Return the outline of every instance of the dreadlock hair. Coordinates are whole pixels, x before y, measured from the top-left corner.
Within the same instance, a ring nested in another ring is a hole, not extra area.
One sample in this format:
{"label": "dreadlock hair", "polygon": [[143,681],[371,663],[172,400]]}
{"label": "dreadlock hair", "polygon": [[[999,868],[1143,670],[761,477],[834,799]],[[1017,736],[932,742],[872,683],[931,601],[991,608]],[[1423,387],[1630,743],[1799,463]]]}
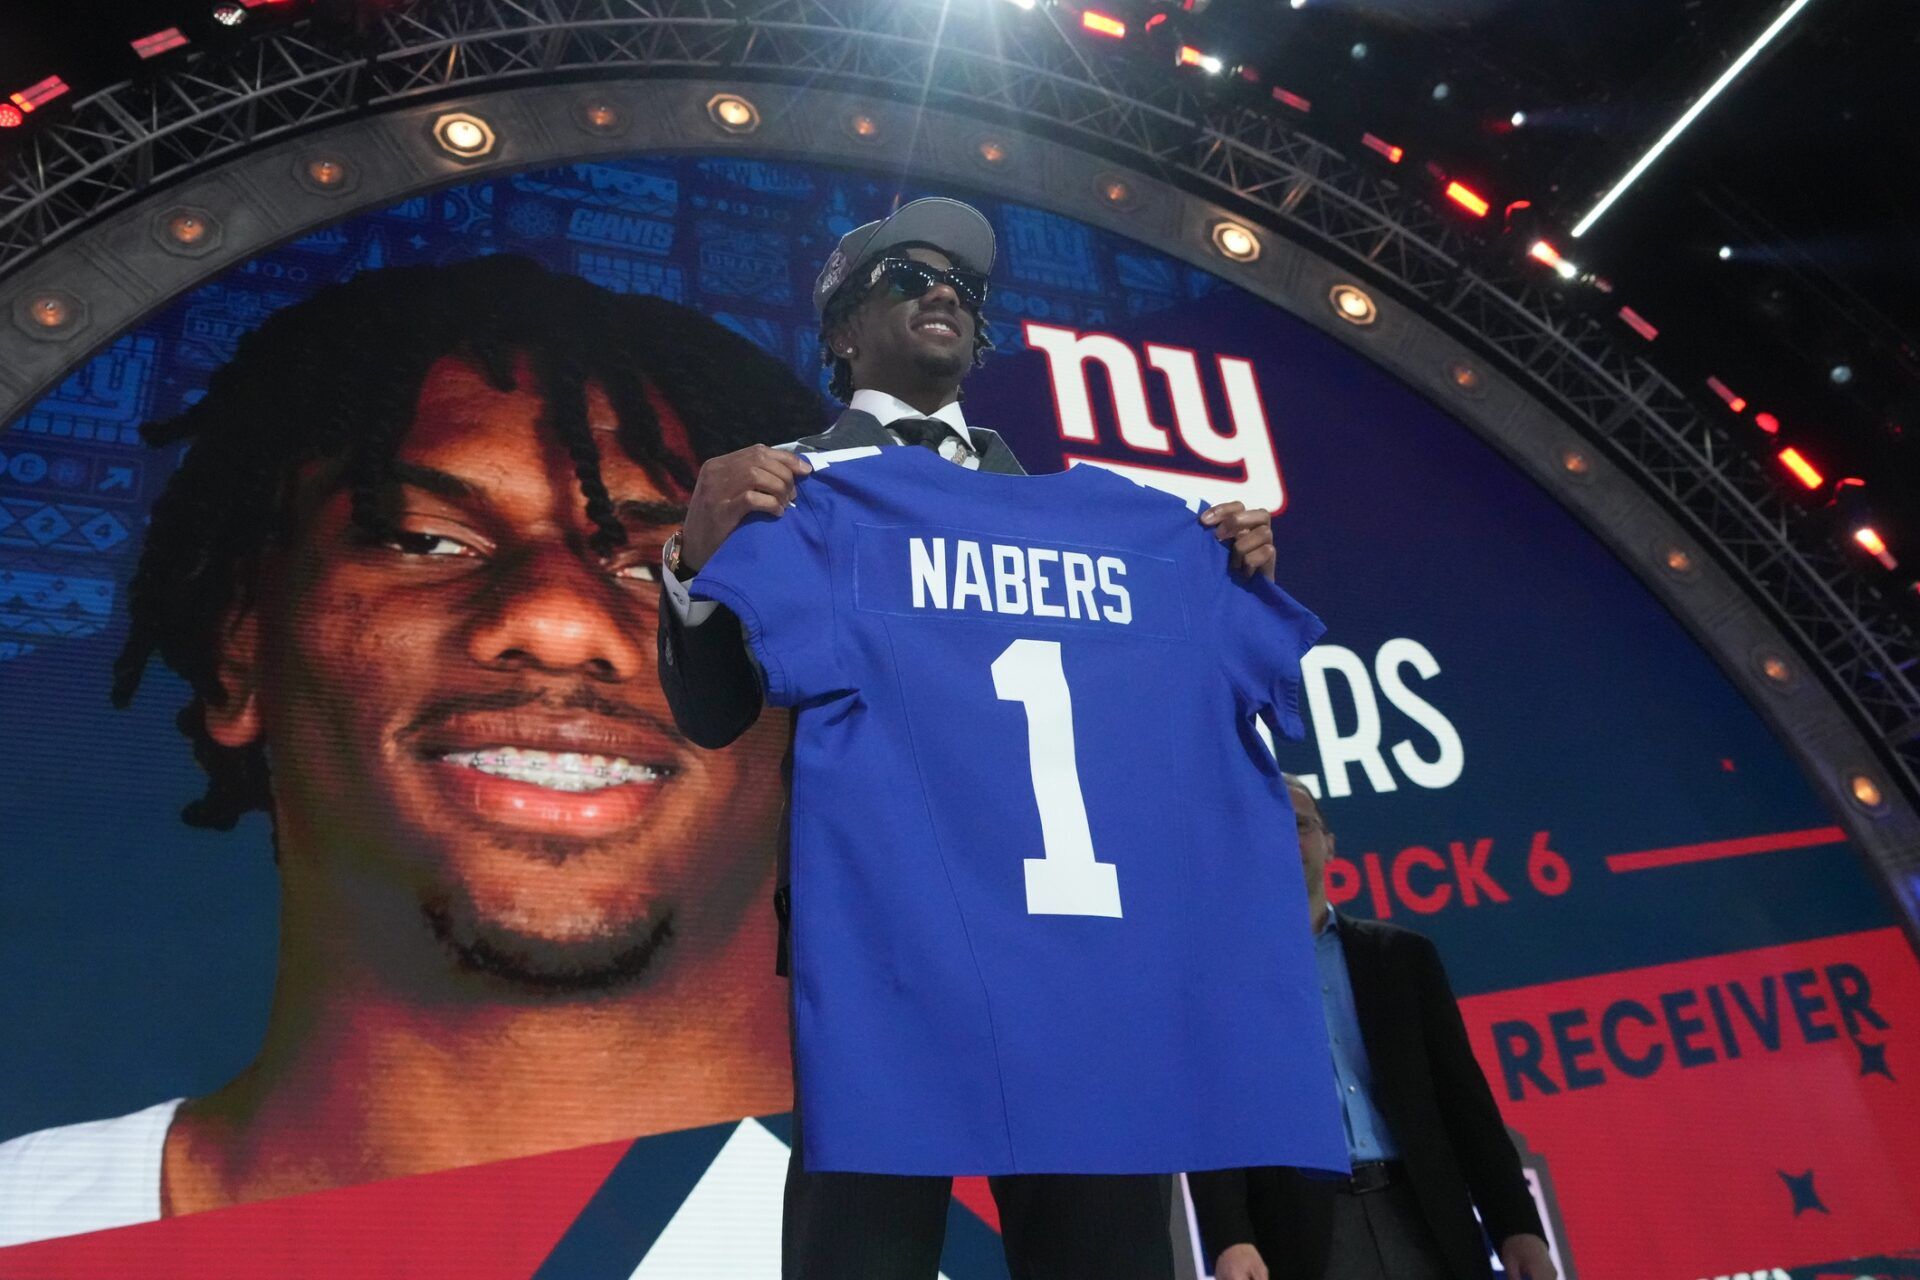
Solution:
{"label": "dreadlock hair", "polygon": [[[830,338],[858,309],[877,286],[871,279],[874,266],[886,257],[906,248],[922,247],[942,252],[936,245],[911,242],[893,246],[883,253],[869,259],[849,274],[847,280],[829,300],[823,312],[819,334],[820,360],[822,367],[831,369],[828,393],[843,404],[850,402],[854,390],[850,363],[833,349]],[[974,310],[975,328],[971,367],[978,368],[984,364],[987,353],[994,349],[986,321],[980,312]]]}
{"label": "dreadlock hair", "polygon": [[[218,634],[229,609],[252,598],[257,561],[271,547],[288,545],[297,531],[294,501],[301,468],[318,461],[336,465],[351,497],[353,522],[369,532],[382,531],[380,500],[396,452],[410,428],[420,387],[432,363],[450,354],[471,360],[497,390],[514,391],[516,358],[525,355],[546,406],[541,423],[562,442],[572,460],[600,554],[626,540],[604,482],[586,412],[588,383],[602,385],[618,418],[616,441],[666,489],[691,490],[698,461],[752,444],[781,442],[816,428],[825,407],[785,364],[700,313],[657,297],[617,295],[519,256],[494,255],[455,264],[370,270],[277,313],[241,341],[233,360],[213,374],[204,398],[172,419],[146,424],[141,434],[155,448],[190,442],[183,461],[155,502],[141,559],[129,589],[130,631],[113,668],[112,703],[127,706],[155,654],[190,685],[193,696],[175,720],[208,778],[206,793],[181,813],[189,825],[229,830],[246,811],[270,808],[268,761],[261,745],[226,748],[208,734],[204,712],[227,697],[217,675]],[[669,445],[648,393],[661,394],[683,424],[692,461]]]}

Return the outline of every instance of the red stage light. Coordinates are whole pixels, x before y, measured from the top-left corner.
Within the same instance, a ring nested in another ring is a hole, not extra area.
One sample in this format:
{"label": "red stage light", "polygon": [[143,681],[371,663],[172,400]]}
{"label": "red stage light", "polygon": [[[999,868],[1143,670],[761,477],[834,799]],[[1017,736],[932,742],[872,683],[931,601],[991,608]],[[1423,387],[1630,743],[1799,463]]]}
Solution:
{"label": "red stage light", "polygon": [[1618,312],[1620,319],[1645,340],[1651,341],[1658,337],[1658,329],[1630,307],[1623,305]]}
{"label": "red stage light", "polygon": [[69,87],[58,75],[48,77],[25,89],[10,95],[10,100],[21,112],[30,112],[63,95],[69,91]]}
{"label": "red stage light", "polygon": [[188,38],[176,27],[171,27],[130,42],[133,49],[144,60],[183,46],[188,43]]}
{"label": "red stage light", "polygon": [[1123,38],[1126,34],[1126,23],[1108,14],[1095,10],[1085,10],[1082,15],[1082,25],[1084,29],[1093,33],[1112,38]]}
{"label": "red stage light", "polygon": [[1892,569],[1897,567],[1897,561],[1890,552],[1880,534],[1870,526],[1864,526],[1855,530],[1853,536],[1855,542],[1882,563],[1884,567]]}
{"label": "red stage light", "polygon": [[0,103],[0,128],[15,128],[23,124],[25,120],[25,114],[21,109],[9,102]]}
{"label": "red stage light", "polygon": [[1534,242],[1529,251],[1530,257],[1548,266],[1557,268],[1563,260],[1558,251],[1547,241],[1542,240]]}
{"label": "red stage light", "polygon": [[1788,447],[1780,451],[1779,458],[1801,483],[1809,489],[1819,489],[1824,482],[1824,476],[1793,447]]}
{"label": "red stage light", "polygon": [[1165,12],[1157,13],[1150,17],[1143,26],[1143,30],[1152,30],[1168,20],[1168,15]]}
{"label": "red stage light", "polygon": [[1706,379],[1708,387],[1735,413],[1742,413],[1748,404],[1745,398],[1737,395],[1726,384],[1716,377],[1711,376]]}
{"label": "red stage light", "polygon": [[1195,66],[1209,73],[1218,73],[1222,68],[1222,61],[1217,57],[1211,56],[1192,46],[1183,46],[1178,51],[1178,64],[1184,66]]}
{"label": "red stage light", "polygon": [[1490,204],[1484,197],[1457,181],[1451,181],[1446,188],[1445,194],[1456,203],[1478,217],[1484,217],[1490,209]]}
{"label": "red stage light", "polygon": [[1768,434],[1777,434],[1780,424],[1776,416],[1767,412],[1758,412],[1754,418],[1755,425]]}
{"label": "red stage light", "polygon": [[1404,155],[1404,149],[1398,146],[1391,144],[1371,133],[1364,133],[1362,140],[1364,145],[1386,158],[1391,163],[1398,163]]}
{"label": "red stage light", "polygon": [[1271,92],[1274,99],[1289,107],[1303,113],[1311,112],[1311,103],[1307,98],[1276,86]]}

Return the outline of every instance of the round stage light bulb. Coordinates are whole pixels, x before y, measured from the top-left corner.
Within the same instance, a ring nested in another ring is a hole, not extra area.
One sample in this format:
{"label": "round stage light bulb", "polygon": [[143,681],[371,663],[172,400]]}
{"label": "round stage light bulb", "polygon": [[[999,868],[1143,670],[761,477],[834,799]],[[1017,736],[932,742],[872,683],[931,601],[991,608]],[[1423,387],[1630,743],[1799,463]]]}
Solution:
{"label": "round stage light bulb", "polygon": [[182,211],[170,218],[165,225],[168,236],[176,242],[183,245],[193,245],[204,239],[209,229],[206,220],[197,214]]}
{"label": "round stage light bulb", "polygon": [[1289,4],[1292,9],[1297,10],[1303,9],[1307,4],[1309,0],[1289,0]]}
{"label": "round stage light bulb", "polygon": [[1443,82],[1435,85],[1431,91],[1431,95],[1434,101],[1444,101],[1450,96],[1450,86]]}
{"label": "round stage light bulb", "polygon": [[1111,204],[1119,205],[1127,203],[1132,195],[1131,189],[1125,182],[1118,180],[1109,180],[1102,185],[1102,197]]}
{"label": "round stage light bulb", "polygon": [[331,187],[339,185],[346,177],[346,167],[339,161],[329,158],[317,158],[308,162],[306,169],[307,177],[315,184],[322,187]]}
{"label": "round stage light bulb", "polygon": [[1884,803],[1884,796],[1882,790],[1872,778],[1862,772],[1851,775],[1848,781],[1849,789],[1853,798],[1861,807],[1871,810],[1880,809]]}
{"label": "round stage light bulb", "polygon": [[1829,376],[1832,383],[1838,386],[1846,385],[1852,381],[1854,374],[1850,366],[1844,362],[1832,367],[1829,372]]}
{"label": "round stage light bulb", "polygon": [[977,153],[982,161],[987,164],[996,166],[1000,164],[1006,159],[1007,153],[1005,146],[997,140],[991,139],[984,139],[977,145]]}
{"label": "round stage light bulb", "polygon": [[71,317],[71,310],[66,300],[56,295],[48,294],[33,299],[29,305],[29,314],[36,324],[48,329],[56,329],[65,325]]}
{"label": "round stage light bulb", "polygon": [[616,126],[620,120],[619,112],[613,107],[604,103],[590,103],[582,111],[582,117],[590,127],[602,130]]}
{"label": "round stage light bulb", "polygon": [[1727,245],[1723,245],[1718,248],[1717,253],[1719,260],[1724,261],[1728,261],[1732,259],[1733,255],[1733,250],[1731,246]]}
{"label": "round stage light bulb", "polygon": [[1585,476],[1590,470],[1591,464],[1586,455],[1580,451],[1569,449],[1562,454],[1561,463],[1567,473],[1577,476]]}
{"label": "round stage light bulb", "polygon": [[1668,570],[1676,574],[1685,574],[1693,568],[1693,561],[1691,555],[1683,549],[1678,547],[1672,547],[1667,550],[1664,556],[1664,562]]}
{"label": "round stage light bulb", "polygon": [[849,131],[857,138],[863,140],[875,140],[880,133],[880,125],[876,118],[866,113],[857,113],[848,120]]}
{"label": "round stage light bulb", "polygon": [[1363,42],[1357,42],[1350,48],[1350,57],[1354,60],[1364,60],[1368,54],[1368,46]]}
{"label": "round stage light bulb", "polygon": [[731,133],[744,133],[753,131],[760,122],[759,113],[752,103],[737,95],[729,94],[718,94],[708,101],[708,111],[711,118],[724,130]]}
{"label": "round stage light bulb", "polygon": [[1761,666],[1762,674],[1771,682],[1778,685],[1787,683],[1792,678],[1792,668],[1783,658],[1771,654],[1762,659]]}
{"label": "round stage light bulb", "polygon": [[1357,326],[1371,325],[1377,318],[1377,308],[1370,295],[1355,285],[1343,283],[1335,285],[1330,291],[1329,299],[1337,315],[1344,320]]}
{"label": "round stage light bulb", "polygon": [[1516,128],[1522,127],[1526,122],[1526,112],[1517,110],[1510,115],[1510,124]]}
{"label": "round stage light bulb", "polygon": [[1476,369],[1464,362],[1450,366],[1449,375],[1455,386],[1464,391],[1470,391],[1478,387],[1481,379]]}
{"label": "round stage light bulb", "polygon": [[0,103],[0,128],[13,128],[21,126],[25,120],[25,115],[16,105],[9,103]]}
{"label": "round stage light bulb", "polygon": [[1213,227],[1212,238],[1215,248],[1225,256],[1236,261],[1249,262],[1258,258],[1261,248],[1259,238],[1249,228],[1233,222],[1222,222]]}
{"label": "round stage light bulb", "polygon": [[241,4],[217,4],[212,11],[212,17],[219,24],[230,27],[237,26],[247,19],[247,10]]}
{"label": "round stage light bulb", "polygon": [[446,127],[444,136],[447,143],[452,149],[463,152],[472,152],[483,144],[485,139],[483,131],[473,122],[464,120],[455,120]]}

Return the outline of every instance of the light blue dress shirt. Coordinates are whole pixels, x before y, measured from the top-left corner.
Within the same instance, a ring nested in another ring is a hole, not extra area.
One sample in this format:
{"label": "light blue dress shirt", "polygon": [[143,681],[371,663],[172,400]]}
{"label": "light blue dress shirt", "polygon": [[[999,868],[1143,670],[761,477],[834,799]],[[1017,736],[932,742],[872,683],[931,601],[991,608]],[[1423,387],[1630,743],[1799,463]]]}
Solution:
{"label": "light blue dress shirt", "polygon": [[1338,914],[1329,906],[1326,924],[1315,937],[1315,950],[1322,988],[1323,1007],[1344,1118],[1350,1159],[1355,1163],[1399,1158],[1400,1151],[1373,1097],[1374,1077],[1359,1022],[1340,932]]}

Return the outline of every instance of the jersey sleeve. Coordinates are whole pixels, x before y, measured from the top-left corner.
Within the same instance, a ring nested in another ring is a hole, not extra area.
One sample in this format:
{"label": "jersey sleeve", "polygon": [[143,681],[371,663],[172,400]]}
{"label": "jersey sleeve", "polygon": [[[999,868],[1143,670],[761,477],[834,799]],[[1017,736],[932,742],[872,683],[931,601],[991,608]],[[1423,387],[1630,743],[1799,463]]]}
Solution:
{"label": "jersey sleeve", "polygon": [[1284,737],[1296,740],[1306,737],[1300,706],[1301,659],[1327,630],[1319,618],[1258,572],[1245,578],[1230,573],[1223,556],[1213,562],[1226,581],[1222,584],[1218,617],[1221,657],[1229,679],[1249,714],[1266,709]]}
{"label": "jersey sleeve", "polygon": [[742,523],[687,586],[692,597],[715,600],[740,618],[750,648],[763,673],[767,701],[776,706],[793,706],[851,687],[837,657],[835,607],[829,548],[819,501],[803,477],[794,504],[778,517],[755,513]]}

